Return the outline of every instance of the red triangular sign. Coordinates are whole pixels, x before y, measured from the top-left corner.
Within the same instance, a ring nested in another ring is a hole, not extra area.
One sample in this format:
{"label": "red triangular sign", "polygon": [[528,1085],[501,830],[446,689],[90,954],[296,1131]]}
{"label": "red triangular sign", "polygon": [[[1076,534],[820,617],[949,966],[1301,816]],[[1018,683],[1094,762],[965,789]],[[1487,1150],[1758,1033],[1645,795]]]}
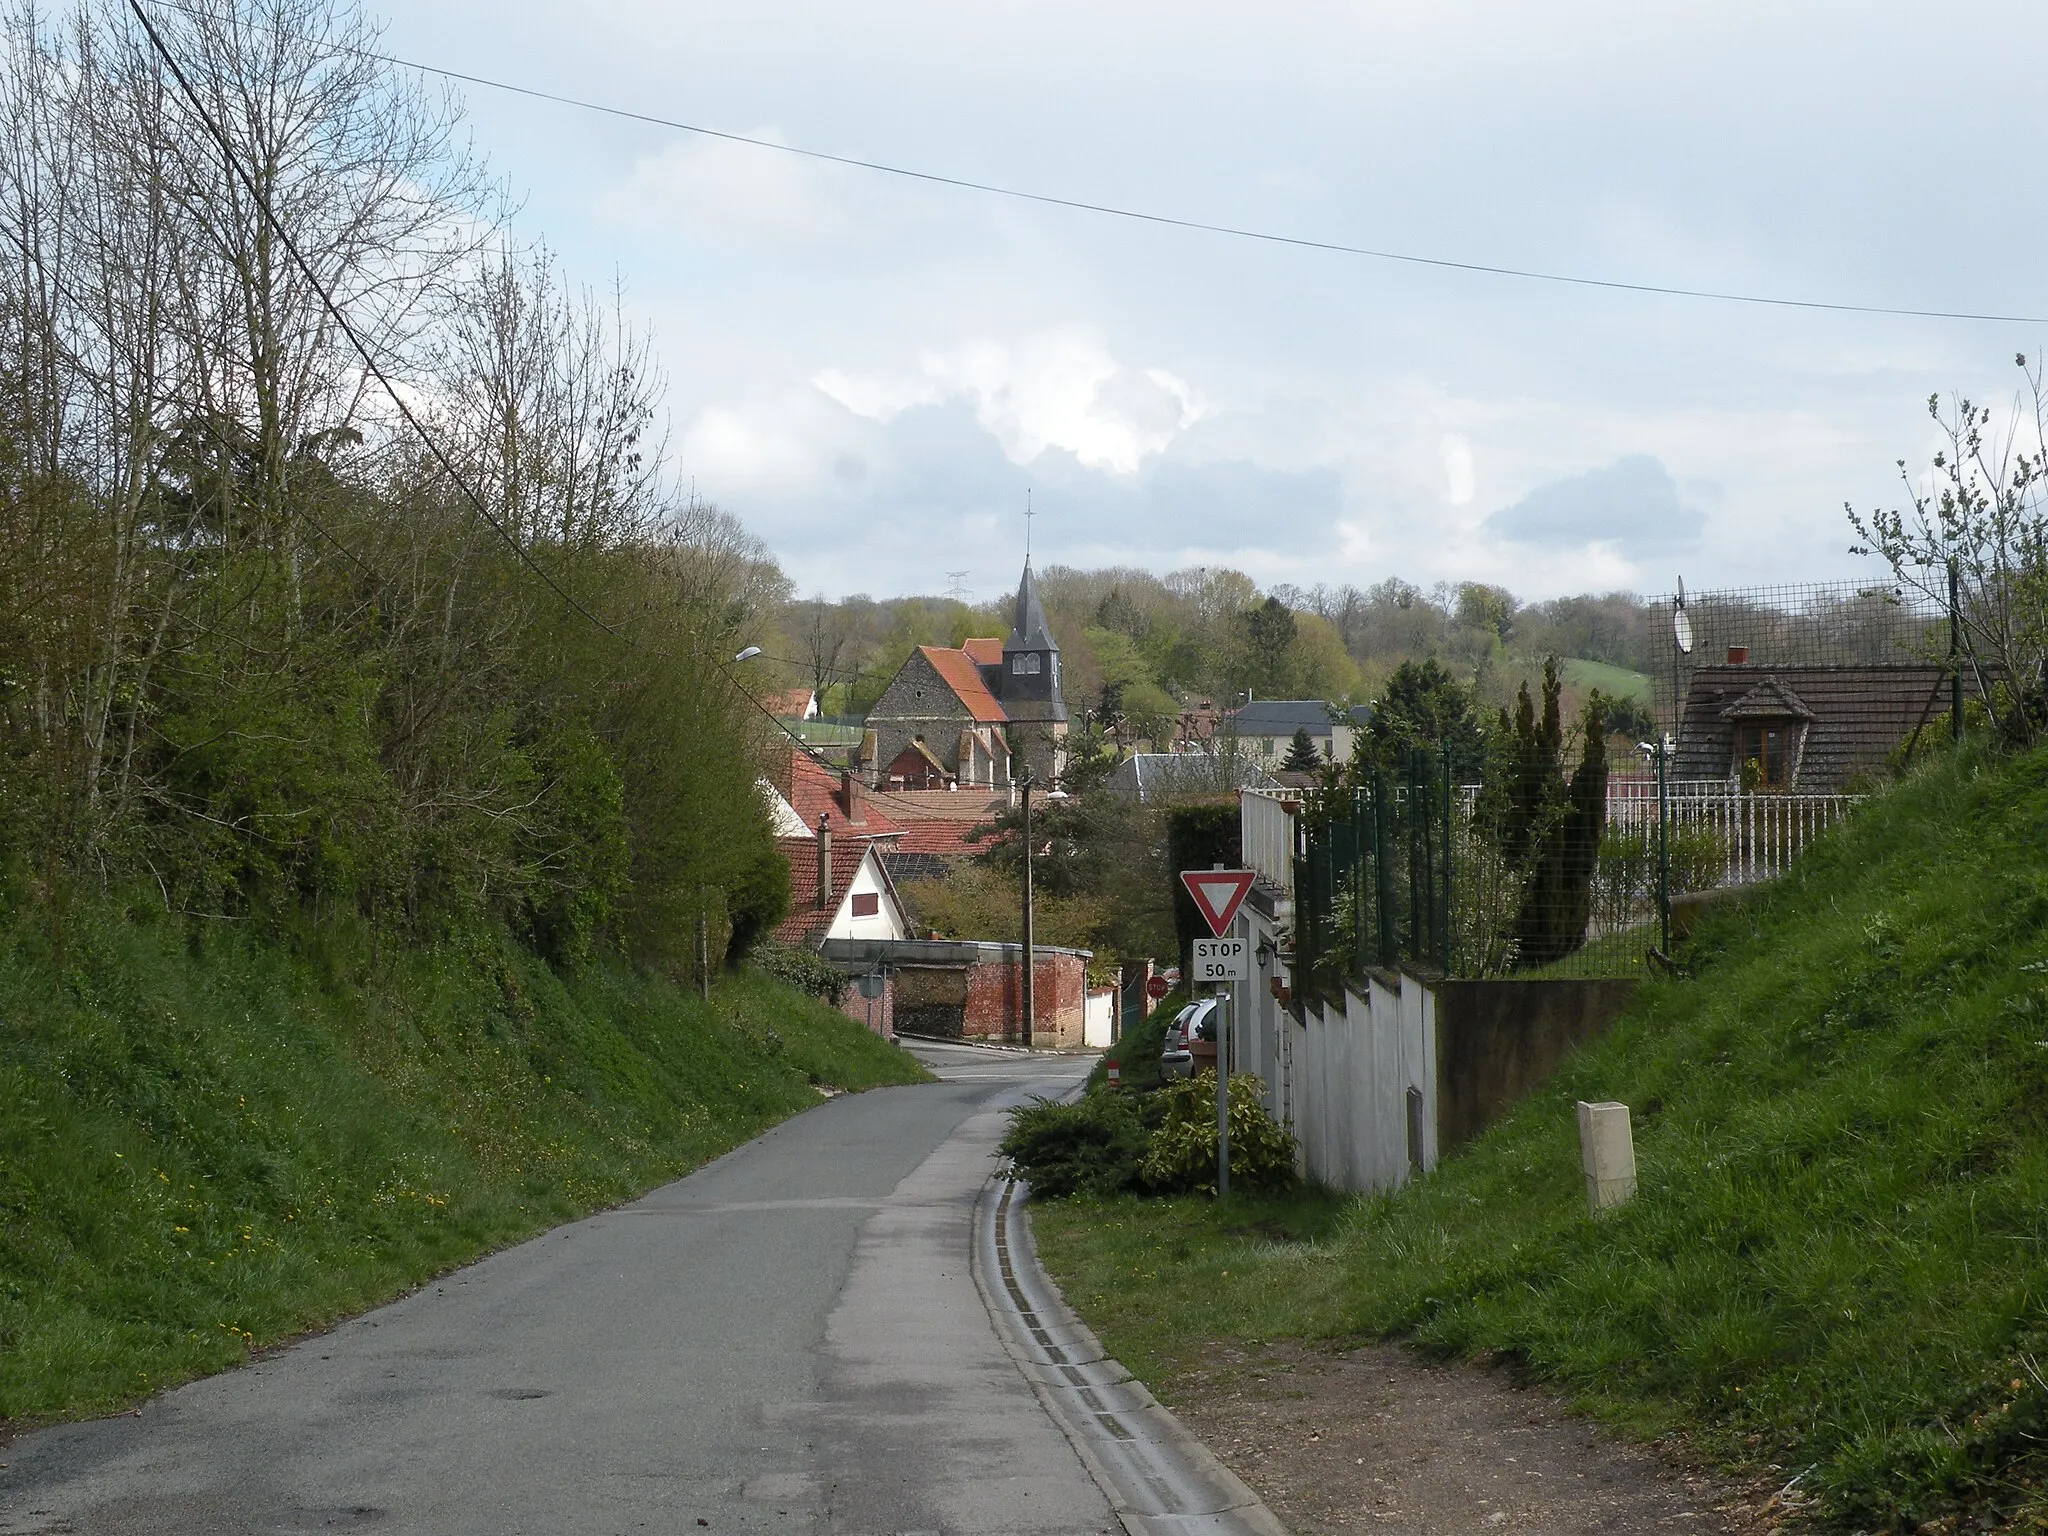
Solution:
{"label": "red triangular sign", "polygon": [[1220,938],[1226,934],[1255,877],[1252,870],[1182,870],[1180,879],[1215,937]]}

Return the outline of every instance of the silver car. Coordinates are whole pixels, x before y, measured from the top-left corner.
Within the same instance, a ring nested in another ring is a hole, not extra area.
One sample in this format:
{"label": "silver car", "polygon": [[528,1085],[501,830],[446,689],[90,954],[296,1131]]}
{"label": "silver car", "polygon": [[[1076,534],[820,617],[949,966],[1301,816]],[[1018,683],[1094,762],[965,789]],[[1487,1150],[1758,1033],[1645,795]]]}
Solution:
{"label": "silver car", "polygon": [[1185,1079],[1193,1073],[1193,1054],[1190,1047],[1193,1042],[1209,1039],[1209,1025],[1218,1001],[1210,997],[1196,1000],[1181,1009],[1166,1030],[1160,1062],[1160,1078],[1168,1081]]}

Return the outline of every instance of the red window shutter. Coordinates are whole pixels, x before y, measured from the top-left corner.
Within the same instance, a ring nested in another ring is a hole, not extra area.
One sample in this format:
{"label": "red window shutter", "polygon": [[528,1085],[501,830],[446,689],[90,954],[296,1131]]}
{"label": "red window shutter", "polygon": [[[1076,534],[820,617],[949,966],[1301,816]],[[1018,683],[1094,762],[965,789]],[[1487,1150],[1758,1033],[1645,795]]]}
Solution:
{"label": "red window shutter", "polygon": [[857,917],[879,915],[879,893],[853,893],[851,900],[851,915]]}

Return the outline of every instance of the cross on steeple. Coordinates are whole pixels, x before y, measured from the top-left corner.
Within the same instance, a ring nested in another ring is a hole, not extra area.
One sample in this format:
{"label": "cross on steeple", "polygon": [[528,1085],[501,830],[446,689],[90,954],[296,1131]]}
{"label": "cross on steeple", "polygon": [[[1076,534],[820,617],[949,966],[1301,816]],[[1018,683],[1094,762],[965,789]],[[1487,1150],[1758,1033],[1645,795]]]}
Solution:
{"label": "cross on steeple", "polygon": [[1035,515],[1031,501],[1031,488],[1027,487],[1027,503],[1025,515],[1027,520],[1026,549],[1026,561],[1028,565],[1031,556],[1031,548],[1032,520]]}

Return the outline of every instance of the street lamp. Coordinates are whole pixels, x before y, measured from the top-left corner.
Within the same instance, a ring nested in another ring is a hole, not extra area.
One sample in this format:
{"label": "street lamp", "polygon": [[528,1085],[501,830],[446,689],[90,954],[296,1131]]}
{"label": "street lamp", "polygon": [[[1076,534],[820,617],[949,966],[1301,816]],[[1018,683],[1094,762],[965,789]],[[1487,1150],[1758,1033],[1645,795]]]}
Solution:
{"label": "street lamp", "polygon": [[758,646],[748,646],[733,656],[734,663],[739,663],[747,661],[763,654],[762,648]]}

